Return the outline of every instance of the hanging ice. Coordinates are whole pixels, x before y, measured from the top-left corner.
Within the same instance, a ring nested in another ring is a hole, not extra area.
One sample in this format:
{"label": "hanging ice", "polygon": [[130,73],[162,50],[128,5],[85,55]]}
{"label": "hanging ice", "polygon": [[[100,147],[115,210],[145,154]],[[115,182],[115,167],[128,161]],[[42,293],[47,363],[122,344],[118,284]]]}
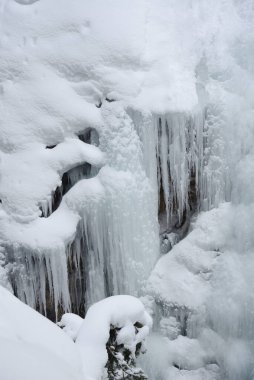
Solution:
{"label": "hanging ice", "polygon": [[74,251],[78,251],[82,258],[86,298],[86,304],[90,304],[106,296],[123,293],[138,295],[158,255],[158,236],[156,194],[149,181],[142,166],[142,157],[140,143],[132,122],[121,104],[117,102],[105,103],[102,107],[103,124],[99,131],[100,141],[100,146],[106,157],[106,165],[99,171],[98,178],[105,191],[105,196],[98,204],[91,203],[89,208],[84,214],[79,230],[79,235],[74,244]]}

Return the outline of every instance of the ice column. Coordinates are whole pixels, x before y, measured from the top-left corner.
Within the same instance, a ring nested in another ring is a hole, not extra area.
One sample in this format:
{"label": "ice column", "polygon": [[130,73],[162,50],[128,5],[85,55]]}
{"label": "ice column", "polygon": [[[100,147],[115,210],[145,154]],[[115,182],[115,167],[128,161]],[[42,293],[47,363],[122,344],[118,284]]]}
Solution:
{"label": "ice column", "polygon": [[106,165],[100,170],[98,177],[105,190],[105,197],[99,202],[91,205],[84,215],[79,239],[85,242],[82,254],[84,258],[84,272],[86,299],[86,306],[108,295],[121,294],[127,294],[138,295],[156,260],[159,250],[158,226],[157,217],[157,195],[143,167],[142,158],[141,143],[131,119],[120,102],[105,103],[102,107],[103,125],[99,131],[100,141],[100,149],[106,154]]}

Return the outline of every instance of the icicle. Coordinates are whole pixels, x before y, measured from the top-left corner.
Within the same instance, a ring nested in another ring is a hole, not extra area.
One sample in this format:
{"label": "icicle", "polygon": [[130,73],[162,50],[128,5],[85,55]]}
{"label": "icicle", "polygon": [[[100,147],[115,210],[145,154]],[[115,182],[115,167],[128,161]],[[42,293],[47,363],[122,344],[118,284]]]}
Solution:
{"label": "icicle", "polygon": [[160,192],[162,187],[167,222],[168,226],[174,224],[177,216],[178,224],[184,219],[184,215],[192,206],[190,196],[190,191],[194,192],[197,204],[193,206],[206,210],[217,206],[219,202],[227,199],[228,180],[227,167],[224,157],[224,148],[221,123],[223,123],[222,111],[210,104],[206,110],[199,108],[192,114],[182,113],[170,113],[163,115],[149,115],[134,111],[128,111],[134,122],[135,127],[142,143],[143,162],[148,176],[156,190],[160,200]]}
{"label": "icicle", "polygon": [[158,255],[159,241],[158,236],[157,211],[157,193],[146,176],[142,164],[141,146],[132,121],[120,104],[114,103],[102,107],[104,124],[100,131],[100,149],[105,152],[107,159],[107,165],[99,171],[98,178],[106,192],[104,198],[90,202],[83,216],[83,220],[76,238],[76,245],[82,248],[82,268],[84,283],[86,307],[108,295],[121,294],[128,294],[139,295],[146,279]]}
{"label": "icicle", "polygon": [[52,214],[53,208],[53,197],[49,197],[45,200],[40,202],[41,216],[43,217],[47,217]]}
{"label": "icicle", "polygon": [[206,117],[204,127],[204,156],[203,161],[202,182],[200,185],[200,196],[202,209],[207,210],[217,206],[221,202],[229,199],[229,175],[225,155],[225,142],[223,133],[225,121],[223,115],[223,111],[222,107],[214,104],[208,104],[206,112]]}
{"label": "icicle", "polygon": [[169,174],[168,161],[169,149],[169,145],[168,126],[166,121],[164,117],[160,117],[162,118],[159,118],[158,128],[159,144],[159,158],[160,162],[159,163],[160,167],[161,179],[161,184],[163,188],[164,200],[166,206],[167,222],[169,222],[170,212],[171,207],[170,206],[170,195]]}
{"label": "icicle", "polygon": [[[158,145],[158,127],[157,125],[158,121],[157,117],[155,120],[154,115],[147,113],[143,113],[129,109],[127,111],[131,118],[140,139],[142,152],[142,161],[143,167],[155,191],[156,196],[157,195],[160,181],[160,172],[157,167],[158,163],[157,159],[159,146]],[[158,202],[158,199],[155,200]]]}
{"label": "icicle", "polygon": [[190,182],[193,175],[195,175],[196,194],[199,192],[198,188],[200,181],[203,153],[203,129],[204,121],[202,110],[198,110],[195,114],[175,113],[160,115],[153,115],[149,117],[133,111],[129,113],[134,121],[136,129],[142,142],[143,152],[143,159],[147,174],[156,188],[159,200],[162,187],[165,206],[167,224],[170,225],[176,217],[180,222],[183,218],[185,211],[189,209],[189,196]]}
{"label": "icicle", "polygon": [[53,252],[36,252],[24,247],[13,247],[15,248],[6,247],[7,254],[6,259],[8,263],[6,266],[12,286],[17,297],[30,306],[37,309],[42,313],[46,315],[49,308],[54,315],[57,320],[58,314],[58,309],[60,306],[66,311],[70,310],[70,303],[68,287],[68,281],[66,257],[64,250],[52,253]]}

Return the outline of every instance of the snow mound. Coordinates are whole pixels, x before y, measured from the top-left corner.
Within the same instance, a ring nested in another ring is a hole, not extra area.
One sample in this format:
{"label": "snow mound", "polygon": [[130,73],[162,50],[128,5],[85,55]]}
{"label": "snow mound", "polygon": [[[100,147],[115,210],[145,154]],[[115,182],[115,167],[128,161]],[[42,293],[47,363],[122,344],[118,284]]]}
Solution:
{"label": "snow mound", "polygon": [[65,313],[62,317],[60,322],[57,323],[58,326],[61,327],[66,334],[71,337],[72,340],[75,341],[77,337],[79,330],[83,322],[83,318],[73,313]]}
{"label": "snow mound", "polygon": [[[131,350],[148,335],[149,330],[152,326],[152,319],[145,310],[141,301],[134,297],[125,295],[113,296],[105,299],[91,306],[88,311],[78,333],[76,343],[79,347],[80,353],[82,357],[83,367],[85,372],[89,378],[99,380],[103,371],[103,369],[107,361],[107,357],[106,344],[109,338],[110,326],[112,325],[121,329],[119,333],[119,344],[123,344]],[[136,335],[134,329],[133,325],[138,322],[143,326]]]}
{"label": "snow mound", "polygon": [[162,256],[156,265],[148,281],[147,289],[149,293],[153,294],[157,300],[169,306],[175,306],[174,305],[194,311],[202,309],[209,295],[210,287],[210,280],[212,272],[218,258],[220,250],[223,250],[229,234],[227,230],[227,226],[224,222],[228,217],[230,206],[229,204],[223,204],[218,209],[214,209],[206,213],[201,213],[197,221],[192,226],[192,230],[187,237],[173,247],[170,252]]}

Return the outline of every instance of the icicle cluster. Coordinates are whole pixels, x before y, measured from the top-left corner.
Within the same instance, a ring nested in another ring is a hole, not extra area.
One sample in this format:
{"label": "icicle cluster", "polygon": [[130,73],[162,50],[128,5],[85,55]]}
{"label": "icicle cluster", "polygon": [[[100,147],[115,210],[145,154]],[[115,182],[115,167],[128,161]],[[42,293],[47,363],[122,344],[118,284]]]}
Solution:
{"label": "icicle cluster", "polygon": [[200,189],[200,199],[202,210],[209,210],[214,207],[218,207],[219,203],[226,200],[226,201],[230,200],[230,188],[228,166],[225,153],[226,149],[225,142],[225,136],[222,134],[225,133],[225,118],[223,114],[223,107],[219,104],[209,103],[206,108],[206,111],[204,124],[203,139],[202,178]]}
{"label": "icicle cluster", "polygon": [[5,269],[7,270],[14,291],[18,298],[37,310],[46,315],[49,310],[50,312],[49,318],[58,319],[59,306],[64,310],[70,310],[70,302],[68,286],[68,276],[66,264],[66,257],[64,247],[56,251],[54,255],[52,252],[35,252],[27,247],[8,247],[7,252]]}
{"label": "icicle cluster", "polygon": [[[94,130],[87,131],[79,138],[85,142],[91,142],[100,147],[106,158],[105,164],[100,170],[84,164],[71,169],[65,173],[61,185],[49,201],[41,202],[43,216],[47,216],[54,212],[64,198],[68,208],[73,208],[73,193],[76,198],[74,210],[79,216],[80,220],[74,241],[72,236],[67,238],[61,250],[48,254],[46,249],[38,254],[27,246],[10,250],[7,261],[13,285],[18,296],[27,303],[45,313],[51,301],[54,306],[56,316],[59,305],[67,312],[71,307],[77,312],[84,313],[84,301],[86,307],[107,296],[126,293],[138,296],[158,256],[159,247],[157,215],[159,202],[161,211],[166,213],[167,226],[183,222],[192,207],[211,208],[225,197],[225,188],[222,184],[224,175],[223,146],[221,145],[220,128],[221,116],[216,117],[217,108],[210,106],[193,114],[179,113],[170,113],[163,115],[153,115],[125,109],[120,102],[104,102],[101,108],[103,123],[98,129],[98,133]],[[88,181],[93,175],[103,191],[99,198],[82,199],[89,196],[82,192],[89,183],[76,187],[83,180]]]}
{"label": "icicle cluster", "polygon": [[107,296],[117,294],[129,294],[138,295],[158,256],[158,235],[156,195],[142,167],[142,156],[140,146],[140,142],[131,119],[120,104],[107,104],[102,107],[104,124],[100,131],[100,147],[107,157],[106,166],[101,169],[97,177],[100,181],[105,191],[105,195],[99,202],[90,204],[84,212],[78,233],[72,248],[77,256],[77,263],[81,264],[82,268],[77,268],[77,273],[82,271],[85,293],[85,302],[87,306]]}
{"label": "icicle cluster", "polygon": [[158,201],[160,210],[166,209],[167,226],[171,225],[177,221],[181,223],[185,218],[185,213],[189,212],[191,208],[210,209],[217,206],[219,202],[227,198],[228,185],[223,141],[221,134],[221,124],[224,120],[220,118],[219,110],[211,104],[207,108],[198,110],[192,114],[184,113],[170,113],[163,115],[152,115],[129,111],[142,143],[144,165],[146,172],[158,194]]}
{"label": "icicle cluster", "polygon": [[[6,268],[15,292],[20,299],[44,313],[51,312],[50,317],[55,318],[59,310],[67,311],[71,309],[81,313],[91,304],[109,295],[122,294],[140,295],[143,286],[158,257],[159,247],[157,212],[157,193],[143,168],[141,143],[132,120],[120,102],[105,103],[101,108],[103,124],[98,130],[100,142],[100,151],[104,152],[106,161],[102,168],[85,170],[86,164],[80,165],[66,172],[62,180],[62,185],[58,187],[51,199],[41,205],[44,217],[29,225],[23,225],[25,233],[24,239],[12,246],[7,246]],[[98,136],[94,133],[94,145],[98,144]]]}

